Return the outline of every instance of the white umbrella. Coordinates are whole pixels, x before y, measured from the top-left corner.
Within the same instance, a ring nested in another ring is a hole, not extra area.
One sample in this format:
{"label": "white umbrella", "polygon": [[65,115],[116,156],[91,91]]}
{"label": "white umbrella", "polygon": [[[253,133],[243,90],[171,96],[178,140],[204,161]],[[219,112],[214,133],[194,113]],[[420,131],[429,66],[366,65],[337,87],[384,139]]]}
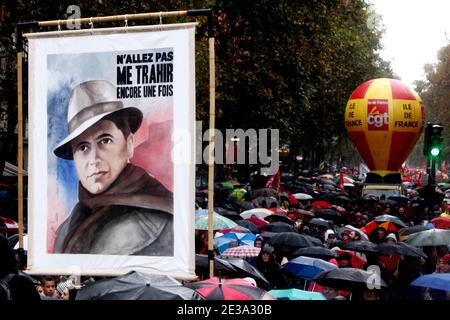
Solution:
{"label": "white umbrella", "polygon": [[258,218],[263,219],[268,216],[274,213],[271,210],[263,208],[253,208],[255,209],[247,210],[245,211],[240,214],[243,219],[247,219],[252,217],[253,215],[257,217]]}
{"label": "white umbrella", "polygon": [[297,200],[310,200],[314,198],[311,195],[303,193],[296,193],[292,195],[294,196],[293,197]]}

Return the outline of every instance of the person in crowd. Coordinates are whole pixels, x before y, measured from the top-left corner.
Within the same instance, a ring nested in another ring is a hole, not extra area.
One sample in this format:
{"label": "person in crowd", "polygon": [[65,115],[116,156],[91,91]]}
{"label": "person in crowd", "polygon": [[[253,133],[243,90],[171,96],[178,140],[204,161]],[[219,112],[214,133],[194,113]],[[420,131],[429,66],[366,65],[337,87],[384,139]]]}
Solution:
{"label": "person in crowd", "polygon": [[58,298],[58,294],[56,291],[56,282],[54,277],[50,276],[43,276],[41,279],[41,286],[43,290],[43,294],[41,295],[41,299],[44,300],[57,300]]}
{"label": "person in crowd", "polygon": [[261,236],[257,236],[255,240],[254,241],[254,247],[262,248],[264,241],[264,240]]}
{"label": "person in crowd", "polygon": [[274,252],[274,248],[268,244],[265,244],[256,259],[255,266],[261,273],[265,276],[269,283],[271,288],[273,288],[277,281],[277,274],[280,268],[280,264],[276,262]]}
{"label": "person in crowd", "polygon": [[32,280],[25,276],[19,274],[18,265],[14,251],[10,248],[7,238],[0,234],[0,300],[0,304],[6,301],[20,301],[27,302],[38,301],[41,299]]}

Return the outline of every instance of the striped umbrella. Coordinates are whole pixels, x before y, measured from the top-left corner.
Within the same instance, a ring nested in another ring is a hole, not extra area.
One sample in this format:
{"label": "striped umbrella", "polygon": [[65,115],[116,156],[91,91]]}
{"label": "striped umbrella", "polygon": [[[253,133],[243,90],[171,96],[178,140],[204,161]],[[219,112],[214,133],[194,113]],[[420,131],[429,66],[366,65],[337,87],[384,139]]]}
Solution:
{"label": "striped umbrella", "polygon": [[260,254],[261,248],[252,246],[244,245],[243,246],[233,247],[226,249],[221,255],[234,257],[239,258],[256,257]]}
{"label": "striped umbrella", "polygon": [[264,296],[267,292],[264,290],[254,286],[247,280],[239,278],[224,280],[216,277],[202,281],[189,283],[188,282],[185,286],[195,290],[208,300],[262,300]]}

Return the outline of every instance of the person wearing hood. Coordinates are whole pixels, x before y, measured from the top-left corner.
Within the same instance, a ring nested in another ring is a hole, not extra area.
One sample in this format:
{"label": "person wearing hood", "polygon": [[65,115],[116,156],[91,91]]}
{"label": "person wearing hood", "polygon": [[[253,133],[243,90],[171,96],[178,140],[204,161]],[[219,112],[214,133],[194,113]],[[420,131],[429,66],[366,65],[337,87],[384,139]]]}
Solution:
{"label": "person wearing hood", "polygon": [[280,265],[276,262],[274,252],[274,248],[267,244],[265,244],[257,257],[255,263],[255,267],[265,276],[269,283],[271,288],[273,288],[277,281],[277,273],[280,267]]}
{"label": "person wearing hood", "polygon": [[330,249],[339,245],[336,235],[334,231],[330,229],[329,229],[325,232],[324,239],[324,244],[326,248]]}

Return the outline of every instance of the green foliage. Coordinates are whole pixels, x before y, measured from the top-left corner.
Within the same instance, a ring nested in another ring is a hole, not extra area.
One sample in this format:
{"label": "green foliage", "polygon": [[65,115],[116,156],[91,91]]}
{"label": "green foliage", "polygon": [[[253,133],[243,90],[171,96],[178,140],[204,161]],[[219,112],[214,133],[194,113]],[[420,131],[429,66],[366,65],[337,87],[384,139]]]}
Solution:
{"label": "green foliage", "polygon": [[[349,145],[344,126],[344,113],[346,102],[354,89],[363,82],[376,77],[393,77],[390,65],[379,57],[381,29],[368,23],[372,10],[364,0],[345,1],[341,0],[294,1],[290,0],[245,0],[235,1],[221,0],[189,1],[169,0],[150,1],[80,0],[77,4],[81,9],[82,17],[98,16],[131,13],[208,8],[214,9],[216,34],[215,42],[216,58],[216,124],[219,129],[234,128],[276,128],[280,130],[281,144],[290,147],[291,155],[310,154],[311,166],[334,156],[330,151],[341,144]],[[15,92],[15,53],[11,35],[17,22],[68,18],[66,10],[74,1],[18,1],[5,1],[2,11],[0,29],[0,46],[7,57],[10,83],[6,83],[5,77],[0,79],[0,87],[10,92]],[[208,47],[205,18],[199,18],[200,24],[197,32],[196,55],[197,118],[205,121],[203,127],[208,127],[209,101],[209,80]],[[182,22],[189,18],[165,19],[165,23]],[[158,23],[160,21],[132,21],[128,24]],[[339,149],[348,151],[350,156],[354,149],[346,147]],[[15,98],[10,98],[12,106]],[[124,24],[119,22],[110,26]]]}

